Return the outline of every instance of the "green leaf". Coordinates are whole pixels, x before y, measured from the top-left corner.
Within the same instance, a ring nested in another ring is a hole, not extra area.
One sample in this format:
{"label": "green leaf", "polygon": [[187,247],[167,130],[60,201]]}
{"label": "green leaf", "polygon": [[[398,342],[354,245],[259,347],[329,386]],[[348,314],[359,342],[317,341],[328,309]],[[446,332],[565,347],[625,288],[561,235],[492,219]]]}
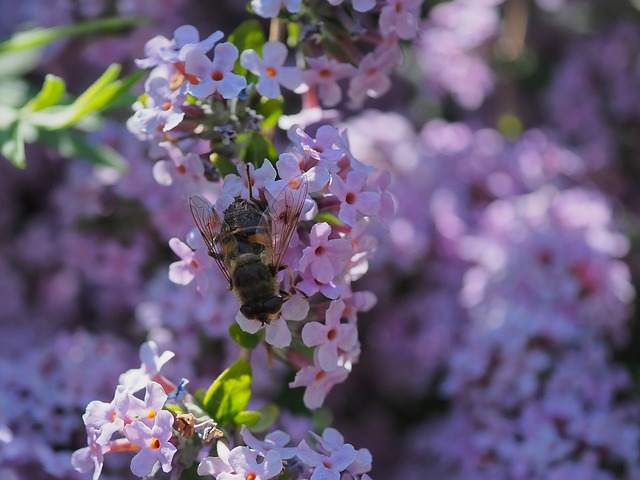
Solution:
{"label": "green leaf", "polygon": [[23,108],[33,111],[37,111],[57,104],[65,92],[66,86],[64,80],[60,77],[48,73],[45,78],[43,86],[39,93],[26,104]]}
{"label": "green leaf", "polygon": [[260,416],[259,420],[251,426],[247,425],[251,432],[257,433],[261,433],[267,431],[275,422],[280,414],[280,410],[278,406],[274,404],[267,404],[259,410]]}
{"label": "green leaf", "polygon": [[256,132],[252,132],[247,134],[242,134],[238,136],[238,143],[244,143],[243,147],[240,154],[245,160],[246,163],[253,163],[256,168],[259,168],[263,163],[266,158],[274,164],[278,157],[277,152],[271,141],[261,134]]}
{"label": "green leaf", "polygon": [[117,64],[111,64],[103,74],[69,105],[55,105],[33,112],[28,109],[24,111],[24,118],[37,127],[52,130],[58,130],[70,127],[87,115],[101,111],[113,104],[119,96],[124,95],[130,86],[140,78],[140,74],[131,75],[121,80],[116,80],[122,67]]}
{"label": "green leaf", "polygon": [[105,32],[117,31],[147,22],[146,18],[138,17],[109,17],[84,22],[66,26],[60,26],[48,28],[35,28],[14,33],[11,38],[0,43],[0,53],[9,52],[13,52],[45,46],[55,40],[66,37],[87,34],[93,34]]}
{"label": "green leaf", "polygon": [[239,426],[241,425],[245,425],[249,428],[258,423],[261,417],[261,413],[257,411],[242,411],[235,416],[233,420],[234,423]]}
{"label": "green leaf", "polygon": [[40,130],[38,133],[38,140],[45,144],[55,148],[64,158],[79,158],[95,164],[108,166],[115,169],[120,172],[126,171],[127,167],[127,163],[123,156],[114,149],[106,145],[94,143],[81,134],[73,130],[66,130],[54,131]]}
{"label": "green leaf", "polygon": [[[261,55],[262,47],[266,41],[262,26],[258,20],[254,19],[250,19],[242,22],[230,35],[228,41],[234,44],[240,52],[242,52],[248,49],[252,49]],[[236,67],[236,72],[241,75],[247,76],[247,70],[238,64]]]}
{"label": "green leaf", "polygon": [[271,99],[267,99],[266,97],[262,97],[260,103],[256,108],[256,112],[264,117],[262,124],[263,128],[271,128],[276,126],[283,112],[283,98]]}
{"label": "green leaf", "polygon": [[239,345],[244,348],[251,349],[255,349],[260,343],[264,337],[263,329],[259,330],[257,333],[253,334],[248,333],[242,330],[238,324],[234,321],[229,328],[229,333],[232,339]]}
{"label": "green leaf", "polygon": [[26,165],[25,140],[21,126],[21,122],[16,120],[11,124],[7,130],[0,131],[0,154],[8,159],[12,164],[18,168],[23,169]]}
{"label": "green leaf", "polygon": [[212,153],[210,157],[211,162],[215,165],[220,175],[223,179],[226,175],[238,173],[236,166],[228,157],[216,153]]}
{"label": "green leaf", "polygon": [[220,424],[225,424],[233,421],[237,415],[245,410],[250,399],[252,379],[251,366],[247,360],[240,359],[220,374],[220,375],[212,384],[209,388],[203,400],[203,406],[212,419]]}

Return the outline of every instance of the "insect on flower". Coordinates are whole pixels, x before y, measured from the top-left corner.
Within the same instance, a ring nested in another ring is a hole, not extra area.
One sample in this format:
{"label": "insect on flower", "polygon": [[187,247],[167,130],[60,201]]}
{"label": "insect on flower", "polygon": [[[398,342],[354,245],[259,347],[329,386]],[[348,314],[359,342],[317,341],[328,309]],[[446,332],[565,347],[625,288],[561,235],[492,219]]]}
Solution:
{"label": "insect on flower", "polygon": [[291,268],[281,263],[295,229],[307,195],[308,182],[305,176],[294,178],[272,199],[266,203],[252,196],[251,180],[247,174],[249,189],[249,200],[237,197],[231,205],[222,213],[205,198],[193,195],[189,200],[191,211],[196,224],[207,246],[209,255],[214,259],[229,282],[229,290],[235,294],[241,305],[240,311],[248,319],[258,320],[264,323],[270,323],[279,313],[283,304],[291,294],[280,289],[277,274],[284,269],[289,269],[292,277]]}

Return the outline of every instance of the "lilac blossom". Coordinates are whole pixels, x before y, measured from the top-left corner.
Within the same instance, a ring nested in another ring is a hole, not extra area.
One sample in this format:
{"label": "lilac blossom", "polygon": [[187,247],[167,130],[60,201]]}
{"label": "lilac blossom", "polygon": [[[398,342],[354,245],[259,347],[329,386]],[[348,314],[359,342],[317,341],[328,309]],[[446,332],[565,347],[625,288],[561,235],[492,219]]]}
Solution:
{"label": "lilac blossom", "polygon": [[[370,10],[374,8],[376,4],[376,0],[352,0],[351,2],[354,10],[360,12],[365,12]],[[331,5],[336,6],[342,4],[344,0],[327,0]]]}
{"label": "lilac blossom", "polygon": [[141,345],[139,351],[139,355],[141,363],[141,367],[136,369],[131,369],[120,375],[119,380],[119,384],[123,386],[127,392],[134,393],[146,387],[149,381],[155,378],[160,372],[163,366],[175,356],[175,353],[171,351],[165,351],[160,354],[157,344],[150,340]]}
{"label": "lilac blossom", "polygon": [[96,400],[89,403],[83,416],[83,420],[86,426],[94,428],[99,434],[94,442],[105,446],[116,432],[121,432],[125,426],[125,420],[128,420],[128,412],[131,398],[127,393],[124,386],[119,385],[116,390],[114,397],[110,404]]}
{"label": "lilac blossom", "polygon": [[395,35],[404,40],[410,40],[416,36],[418,29],[419,11],[422,4],[422,0],[386,0],[380,14],[379,26],[382,34],[386,36]]}
{"label": "lilac blossom", "polygon": [[135,455],[131,461],[131,470],[134,475],[142,477],[150,473],[155,465],[159,462],[161,467],[164,472],[168,472],[172,470],[171,462],[177,450],[175,446],[169,441],[173,433],[172,427],[174,422],[174,418],[170,411],[162,410],[155,415],[153,425],[150,427],[141,421],[136,420],[125,427],[124,432],[128,440],[134,445],[138,446],[142,449]]}
{"label": "lilac blossom", "polygon": [[353,76],[356,70],[351,64],[343,63],[323,55],[316,58],[307,57],[306,60],[310,68],[302,72],[304,83],[309,87],[317,86],[318,90],[318,95],[323,106],[328,107],[332,107],[339,103],[342,97],[342,92],[340,87],[337,82],[341,79]]}
{"label": "lilac blossom", "polygon": [[346,323],[341,323],[341,315],[345,308],[343,300],[332,301],[326,312],[324,324],[320,322],[310,322],[305,325],[302,330],[302,339],[306,346],[316,347],[318,366],[325,371],[332,371],[340,365],[339,359],[342,352],[348,352],[356,347],[358,340],[357,330],[355,325]]}
{"label": "lilac blossom", "polygon": [[356,226],[357,221],[356,218],[358,213],[365,215],[374,215],[378,212],[380,205],[380,194],[373,191],[368,191],[364,190],[367,179],[367,175],[363,172],[359,171],[353,171],[348,173],[344,181],[339,175],[332,175],[329,190],[341,201],[338,218],[345,223],[353,227]]}
{"label": "lilac blossom", "polygon": [[108,452],[108,446],[97,443],[99,431],[93,427],[87,426],[87,446],[75,451],[72,455],[71,460],[72,465],[75,470],[84,473],[93,470],[93,480],[97,480],[102,472],[104,458],[104,454]]}
{"label": "lilac blossom", "polygon": [[278,430],[271,432],[265,436],[263,441],[259,441],[248,429],[244,424],[241,429],[241,434],[244,441],[247,446],[264,457],[269,451],[273,450],[279,453],[282,460],[288,460],[292,458],[296,455],[297,451],[296,447],[286,447],[286,445],[291,439],[289,435],[284,431]]}
{"label": "lilac blossom", "polygon": [[193,45],[204,53],[207,53],[223,37],[223,33],[219,31],[214,32],[205,39],[200,42],[198,30],[193,25],[184,25],[177,28],[174,32],[174,38],[170,40],[163,36],[159,35],[149,40],[145,46],[145,52],[146,58],[140,60],[136,59],[136,65],[140,68],[150,68],[165,63],[174,63],[178,61],[182,48],[188,45]]}
{"label": "lilac blossom", "polygon": [[180,89],[172,90],[169,78],[165,75],[160,73],[159,69],[154,70],[155,75],[151,74],[145,83],[145,91],[148,96],[144,102],[144,107],[137,110],[133,117],[133,121],[137,123],[141,132],[152,136],[159,131],[166,132],[176,127],[183,119],[185,114],[181,107],[185,101],[186,97],[185,93]]}
{"label": "lilac blossom", "polygon": [[146,386],[144,401],[135,397],[131,397],[128,413],[129,418],[140,421],[149,427],[152,427],[158,412],[162,410],[167,400],[168,396],[161,385],[155,382],[149,382]]}
{"label": "lilac blossom", "polygon": [[397,66],[400,61],[400,51],[394,48],[385,48],[368,54],[364,56],[357,66],[357,72],[351,77],[349,85],[348,93],[352,108],[360,108],[364,102],[366,97],[377,98],[386,93],[391,87],[390,73]]}
{"label": "lilac blossom", "polygon": [[356,458],[357,452],[351,444],[345,444],[337,448],[326,454],[320,453],[311,448],[305,440],[302,440],[298,447],[298,451],[297,456],[307,465],[314,469],[312,474],[309,480],[317,480],[324,479],[339,480],[341,472],[351,465]]}
{"label": "lilac blossom", "polygon": [[188,81],[187,91],[197,98],[206,98],[218,92],[225,99],[237,97],[242,89],[246,87],[246,79],[232,72],[238,56],[238,48],[228,41],[215,46],[213,62],[199,48],[192,46],[186,46],[183,51],[186,77]]}
{"label": "lilac blossom", "polygon": [[349,370],[344,367],[340,366],[330,371],[326,371],[315,365],[307,365],[297,372],[295,378],[289,385],[291,388],[302,387],[306,387],[303,397],[304,405],[310,409],[316,409],[322,406],[327,395],[334,385],[344,382],[349,374]]}
{"label": "lilac blossom", "polygon": [[198,291],[203,294],[207,291],[209,279],[208,275],[208,271],[212,264],[213,260],[208,254],[206,248],[200,248],[193,250],[185,243],[176,238],[169,239],[169,245],[173,252],[180,257],[180,260],[169,265],[169,279],[176,284],[186,285],[195,279]]}
{"label": "lilac blossom", "polygon": [[268,98],[276,98],[280,96],[280,85],[290,90],[295,90],[302,82],[302,77],[298,67],[283,67],[288,52],[286,46],[280,42],[275,41],[271,41],[264,44],[262,48],[263,59],[252,49],[243,51],[240,57],[240,62],[242,66],[258,76],[258,82],[256,86],[257,91],[262,95]]}
{"label": "lilac blossom", "polygon": [[299,268],[301,272],[309,269],[314,278],[320,282],[325,283],[334,279],[336,275],[346,264],[352,252],[351,242],[346,238],[329,238],[332,232],[331,226],[325,222],[321,222],[314,225],[311,230],[309,237],[309,245],[303,251],[299,263]]}
{"label": "lilac blossom", "polygon": [[330,171],[336,171],[336,167],[335,163],[345,154],[345,150],[336,144],[339,138],[339,131],[334,127],[330,125],[323,125],[318,128],[315,139],[310,136],[298,126],[292,126],[288,131],[288,136],[292,143],[294,149],[309,158],[319,163]]}
{"label": "lilac blossom", "polygon": [[301,4],[301,0],[251,0],[251,6],[256,13],[261,16],[267,18],[272,18],[278,16],[281,8],[285,7],[289,13],[294,13],[299,11]]}

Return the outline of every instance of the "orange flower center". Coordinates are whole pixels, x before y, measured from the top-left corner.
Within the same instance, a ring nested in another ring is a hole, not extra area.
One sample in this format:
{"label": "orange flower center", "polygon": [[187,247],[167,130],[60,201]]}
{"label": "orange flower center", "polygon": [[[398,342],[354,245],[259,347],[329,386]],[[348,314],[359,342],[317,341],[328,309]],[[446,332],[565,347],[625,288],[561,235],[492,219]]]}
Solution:
{"label": "orange flower center", "polygon": [[331,73],[329,69],[323,68],[325,69],[323,69],[319,71],[319,76],[322,78],[327,78],[331,76]]}
{"label": "orange flower center", "polygon": [[351,192],[349,192],[346,196],[345,200],[347,204],[353,204],[355,201],[355,194],[354,194]]}
{"label": "orange flower center", "polygon": [[178,165],[176,168],[178,172],[178,173],[183,174],[187,173],[186,172],[186,167],[183,165]]}
{"label": "orange flower center", "polygon": [[216,71],[212,73],[211,78],[215,81],[221,81],[224,77],[223,73],[218,71]]}
{"label": "orange flower center", "polygon": [[150,443],[150,447],[155,450],[160,448],[161,444],[161,443],[156,437],[152,438]]}
{"label": "orange flower center", "polygon": [[156,414],[156,411],[154,409],[150,409],[148,412],[147,417],[151,419],[155,418]]}
{"label": "orange flower center", "polygon": [[248,474],[245,478],[247,479],[245,480],[256,480],[254,479],[258,476],[256,474],[252,472],[253,473]]}
{"label": "orange flower center", "polygon": [[336,339],[335,338],[337,335],[337,331],[334,329],[332,329],[328,332],[327,337],[330,340]]}
{"label": "orange flower center", "polygon": [[266,74],[271,77],[272,77],[276,76],[277,72],[274,68],[270,67],[266,69]]}

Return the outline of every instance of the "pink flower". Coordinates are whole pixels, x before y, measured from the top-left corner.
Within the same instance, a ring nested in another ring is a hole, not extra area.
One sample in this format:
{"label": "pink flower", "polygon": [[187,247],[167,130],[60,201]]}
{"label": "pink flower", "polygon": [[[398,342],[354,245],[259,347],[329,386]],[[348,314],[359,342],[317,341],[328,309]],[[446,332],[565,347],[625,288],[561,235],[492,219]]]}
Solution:
{"label": "pink flower", "polygon": [[243,51],[240,57],[240,62],[242,66],[258,76],[258,81],[256,87],[257,91],[262,95],[268,98],[277,98],[281,95],[280,86],[281,85],[288,89],[293,90],[297,88],[302,82],[302,77],[300,71],[295,67],[283,67],[288,52],[286,46],[280,42],[274,41],[270,41],[265,44],[262,49],[263,59],[252,49]]}
{"label": "pink flower", "polygon": [[150,427],[141,421],[135,421],[125,427],[124,432],[127,438],[132,444],[140,447],[141,449],[133,458],[131,462],[131,470],[134,475],[141,477],[150,474],[156,462],[160,462],[162,469],[165,473],[171,471],[171,462],[177,449],[170,441],[173,431],[174,418],[170,411],[160,410],[155,416],[153,425]]}
{"label": "pink flower", "polygon": [[309,69],[302,72],[304,82],[308,86],[318,86],[318,95],[323,105],[329,107],[336,105],[341,100],[342,96],[341,90],[337,82],[339,80],[353,75],[356,70],[352,65],[345,63],[341,63],[324,55],[317,58],[306,57]]}
{"label": "pink flower", "polygon": [[362,59],[357,67],[357,72],[350,80],[348,93],[353,107],[357,109],[361,107],[366,97],[378,98],[388,91],[391,86],[390,73],[400,60],[400,50],[393,48],[373,52],[368,54]]}
{"label": "pink flower", "polygon": [[315,139],[310,136],[299,127],[294,125],[288,131],[288,137],[292,143],[293,148],[309,159],[308,165],[319,163],[328,170],[335,172],[339,170],[336,164],[346,152],[344,148],[336,143],[340,140],[339,131],[334,127],[330,125],[324,125],[318,128]]}
{"label": "pink flower", "polygon": [[164,406],[168,396],[160,384],[153,382],[149,382],[146,387],[145,398],[142,400],[132,396],[130,406],[128,412],[128,417],[142,422],[150,427],[154,424],[156,415]]}
{"label": "pink flower", "polygon": [[156,343],[152,341],[147,341],[141,345],[139,353],[141,363],[141,367],[136,369],[131,369],[119,376],[119,384],[123,385],[127,392],[134,393],[145,387],[149,381],[159,374],[162,367],[176,355],[171,351],[166,351],[160,354]]}
{"label": "pink flower", "polygon": [[314,470],[310,480],[340,480],[340,473],[353,463],[357,455],[355,448],[350,444],[345,444],[338,448],[327,454],[320,453],[312,449],[303,439],[298,446],[298,458],[307,465],[315,469]]}
{"label": "pink flower", "polygon": [[321,222],[314,225],[311,230],[309,239],[310,245],[303,250],[302,256],[299,262],[301,273],[309,269],[315,279],[322,283],[326,283],[334,279],[337,274],[344,266],[348,262],[352,252],[351,243],[347,238],[339,238],[329,239],[332,230],[330,225],[325,222]]}
{"label": "pink flower", "polygon": [[328,393],[334,385],[344,382],[349,374],[349,370],[343,367],[338,367],[330,371],[325,371],[315,365],[308,365],[299,370],[296,375],[294,381],[289,383],[290,388],[301,387],[307,387],[303,396],[303,401],[306,407],[310,409],[316,409],[321,407]]}
{"label": "pink flower", "polygon": [[418,28],[418,22],[420,10],[423,0],[387,0],[386,4],[382,9],[380,14],[379,23],[381,33],[385,36],[395,35],[402,39],[407,40],[413,39],[416,35]]}
{"label": "pink flower", "polygon": [[301,4],[301,0],[252,0],[251,5],[256,14],[265,18],[272,18],[278,16],[280,9],[284,6],[288,12],[293,13],[298,12]]}
{"label": "pink flower", "polygon": [[341,316],[345,308],[345,303],[341,300],[332,301],[326,312],[324,324],[320,322],[311,322],[306,324],[302,330],[302,339],[305,345],[312,347],[316,347],[317,357],[317,364],[323,371],[331,371],[335,369],[339,366],[339,356],[341,352],[349,352],[357,346],[358,340],[358,333],[355,325],[348,323],[341,323]]}
{"label": "pink flower", "polygon": [[254,437],[244,424],[241,429],[241,435],[246,445],[263,456],[266,456],[269,451],[274,450],[280,454],[281,458],[285,460],[293,458],[296,454],[297,450],[295,447],[288,447],[284,446],[290,441],[290,436],[286,433],[280,430],[277,430],[266,435],[263,441],[259,441],[256,437]]}
{"label": "pink flower", "polygon": [[367,178],[367,174],[362,171],[350,171],[345,181],[337,175],[332,175],[330,186],[330,190],[341,202],[338,218],[345,223],[353,227],[356,225],[358,212],[364,215],[374,215],[378,212],[380,205],[380,193],[369,191],[363,191]]}
{"label": "pink flower", "polygon": [[[319,192],[328,184],[330,177],[327,169],[319,165],[312,167],[305,171],[301,169],[300,162],[304,160],[300,158],[298,154],[286,153],[279,154],[279,159],[276,163],[276,167],[278,172],[279,180],[266,180],[265,185],[266,189],[274,196],[283,189],[285,185],[301,176],[306,177],[308,186],[308,193]],[[306,209],[304,208],[303,215]]]}
{"label": "pink flower", "polygon": [[187,91],[197,98],[206,98],[217,92],[225,99],[237,97],[241,90],[246,87],[246,79],[242,76],[233,73],[234,65],[238,57],[238,48],[228,41],[215,46],[213,61],[211,61],[201,49],[191,45],[184,47],[185,75],[189,83]]}
{"label": "pink flower", "polygon": [[188,285],[195,277],[197,285],[197,290],[204,295],[208,286],[208,281],[207,270],[212,264],[213,259],[208,255],[205,248],[199,248],[194,251],[185,243],[174,237],[169,240],[169,245],[173,252],[180,257],[181,261],[173,262],[169,267],[169,279],[174,283],[181,285]]}
{"label": "pink flower", "polygon": [[[374,8],[376,1],[374,0],[352,0],[352,5],[354,10],[360,12],[365,12],[370,10]],[[331,5],[336,6],[342,4],[344,0],[328,0]]]}
{"label": "pink flower", "polygon": [[101,473],[103,467],[104,455],[109,450],[108,446],[97,443],[99,431],[93,427],[87,426],[87,447],[76,450],[71,457],[71,462],[74,469],[79,472],[84,473],[93,470],[93,480],[97,480]]}
{"label": "pink flower", "polygon": [[83,420],[86,426],[95,428],[100,433],[94,442],[100,445],[106,445],[110,440],[112,436],[115,432],[122,431],[125,425],[125,421],[130,402],[130,397],[126,392],[124,386],[119,385],[116,390],[113,400],[109,404],[95,400],[89,403],[83,416]]}
{"label": "pink flower", "polygon": [[177,28],[174,32],[174,38],[170,40],[163,36],[158,35],[149,40],[146,44],[144,50],[146,58],[134,60],[136,64],[140,69],[150,68],[165,63],[174,63],[178,61],[181,49],[187,45],[193,45],[205,53],[212,49],[216,42],[223,38],[223,34],[220,30],[215,32],[205,39],[200,42],[198,30],[193,25],[184,25]]}
{"label": "pink flower", "polygon": [[[249,200],[249,184],[245,165],[237,165],[238,175],[230,174],[225,176],[222,191],[216,205],[222,213],[233,201],[237,197]],[[251,182],[251,191],[253,198],[259,198],[260,192],[268,181],[274,180],[277,172],[270,161],[265,161],[257,170],[253,164],[249,163],[249,175]]]}
{"label": "pink flower", "polygon": [[160,160],[155,163],[152,169],[154,179],[161,185],[167,186],[175,184],[178,188],[179,192],[186,198],[201,186],[204,181],[204,165],[198,154],[192,152],[185,154],[171,144],[163,142],[159,145],[167,150],[171,160]]}
{"label": "pink flower", "polygon": [[217,480],[244,480],[248,479],[257,480],[268,480],[277,477],[281,472],[283,467],[282,460],[279,453],[275,450],[268,451],[260,463],[257,462],[258,454],[247,447],[239,446],[229,452],[228,459],[232,472],[223,472],[217,476]]}

